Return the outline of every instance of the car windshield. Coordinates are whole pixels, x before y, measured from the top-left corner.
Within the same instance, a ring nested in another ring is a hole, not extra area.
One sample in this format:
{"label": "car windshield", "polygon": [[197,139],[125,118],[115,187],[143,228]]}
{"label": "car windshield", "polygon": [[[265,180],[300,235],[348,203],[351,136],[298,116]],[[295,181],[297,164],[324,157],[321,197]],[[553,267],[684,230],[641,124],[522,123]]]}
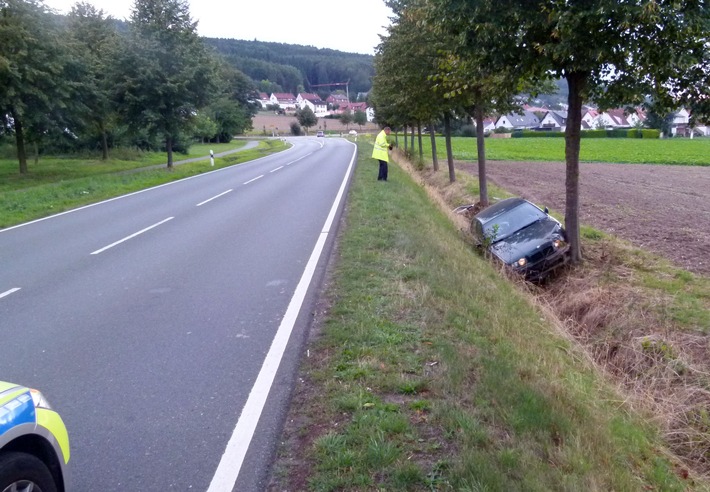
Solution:
{"label": "car windshield", "polygon": [[483,226],[483,230],[485,237],[489,238],[494,242],[500,240],[537,221],[546,217],[545,213],[536,207],[527,202],[523,202],[514,208],[508,210],[503,213],[488,220]]}

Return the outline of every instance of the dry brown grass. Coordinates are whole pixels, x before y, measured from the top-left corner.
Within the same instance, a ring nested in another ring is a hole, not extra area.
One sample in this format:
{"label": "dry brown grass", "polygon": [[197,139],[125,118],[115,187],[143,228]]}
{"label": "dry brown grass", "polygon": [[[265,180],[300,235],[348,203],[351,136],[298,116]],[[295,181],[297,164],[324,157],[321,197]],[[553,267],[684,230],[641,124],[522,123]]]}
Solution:
{"label": "dry brown grass", "polygon": [[[636,278],[638,260],[628,253],[634,248],[612,237],[595,241],[587,241],[583,246],[585,261],[582,266],[565,270],[549,283],[541,287],[519,284],[566,335],[582,348],[603,374],[614,382],[626,397],[625,404],[656,424],[681,465],[677,471],[681,475],[691,474],[706,479],[710,478],[710,336],[699,332],[691,332],[675,324],[663,308],[670,301],[669,296],[644,287]],[[466,192],[466,176],[458,176],[459,182],[450,184],[444,175],[427,170],[418,171],[398,153],[397,162],[424,187],[429,195],[464,234],[468,234],[468,218],[450,212],[457,206],[477,200]],[[655,266],[644,264],[645,272]]]}

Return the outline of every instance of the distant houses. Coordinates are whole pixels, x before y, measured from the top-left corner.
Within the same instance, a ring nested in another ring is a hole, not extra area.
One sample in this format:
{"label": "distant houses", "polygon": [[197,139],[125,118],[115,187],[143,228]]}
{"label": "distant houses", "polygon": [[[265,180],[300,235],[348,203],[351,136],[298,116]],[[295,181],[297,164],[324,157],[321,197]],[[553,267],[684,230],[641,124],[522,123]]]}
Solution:
{"label": "distant houses", "polygon": [[319,95],[308,93],[299,93],[296,99],[299,108],[303,109],[308,106],[314,114],[318,117],[323,117],[328,115],[327,103],[321,99]]}
{"label": "distant houses", "polygon": [[548,111],[540,122],[539,128],[543,130],[552,130],[565,132],[567,123],[567,111],[557,110],[551,110],[553,111]]}
{"label": "distant houses", "polygon": [[264,110],[270,105],[277,105],[281,111],[292,111],[309,107],[317,117],[325,117],[331,115],[339,115],[348,110],[352,112],[361,111],[366,113],[368,121],[374,121],[374,109],[368,106],[366,102],[361,102],[351,103],[345,94],[336,93],[332,94],[324,101],[317,94],[309,93],[300,93],[295,97],[289,93],[273,93],[269,96],[265,93],[260,93],[260,97],[259,102]]}
{"label": "distant houses", "polygon": [[280,109],[287,110],[296,110],[297,104],[296,97],[289,93],[272,93],[270,97],[270,103],[273,105],[278,105]]}
{"label": "distant houses", "polygon": [[270,96],[263,92],[259,92],[259,99],[258,101],[263,109],[266,109],[269,104],[271,104],[271,101]]}
{"label": "distant houses", "polygon": [[691,118],[690,112],[685,109],[681,109],[673,115],[673,120],[671,126],[671,133],[673,136],[686,137],[692,138],[696,136],[710,136],[710,126],[704,125],[699,125],[691,126],[690,122]]}
{"label": "distant houses", "polygon": [[[368,122],[374,121],[375,117],[374,109],[368,106],[366,102],[350,102],[344,93],[333,93],[324,100],[317,94],[301,92],[296,96],[289,93],[260,93],[258,101],[263,109],[275,104],[281,111],[293,111],[309,107],[317,117],[336,116],[346,111],[354,112],[359,111],[366,112]],[[521,112],[489,117],[484,120],[484,131],[489,134],[499,129],[514,130],[528,130],[554,132],[566,132],[568,117],[568,111],[541,107],[524,106]],[[626,129],[642,127],[646,119],[646,113],[640,108],[631,111],[623,109],[611,109],[604,111],[591,107],[583,107],[581,124],[582,130],[617,129]],[[710,136],[710,126],[690,126],[690,113],[685,109],[681,109],[673,115],[671,127],[671,136],[680,136],[693,138],[695,136]]]}
{"label": "distant houses", "polygon": [[513,130],[532,129],[537,129],[540,125],[540,120],[536,114],[532,111],[524,110],[521,114],[515,113],[506,114],[499,117],[496,122],[496,128],[504,128]]}
{"label": "distant houses", "polygon": [[[542,108],[534,108],[527,106],[519,113],[513,113],[500,116],[496,118],[493,130],[489,127],[485,129],[486,133],[496,129],[548,131],[564,132],[567,126],[568,112],[564,110],[554,110]],[[630,111],[622,109],[611,109],[601,112],[595,108],[585,107],[582,114],[582,130],[609,129],[629,129],[643,126],[646,119],[645,111],[640,108]],[[671,136],[684,136],[692,138],[694,136],[710,136],[710,126],[698,126],[690,127],[690,115],[687,110],[682,109],[674,114],[671,129]]]}

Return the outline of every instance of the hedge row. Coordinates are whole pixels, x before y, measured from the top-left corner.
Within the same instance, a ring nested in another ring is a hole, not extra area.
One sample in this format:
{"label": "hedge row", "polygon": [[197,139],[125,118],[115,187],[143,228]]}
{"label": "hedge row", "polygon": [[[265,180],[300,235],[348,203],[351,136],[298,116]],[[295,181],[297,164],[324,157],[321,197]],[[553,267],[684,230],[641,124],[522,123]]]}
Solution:
{"label": "hedge row", "polygon": [[[605,130],[585,130],[581,132],[581,138],[633,138],[656,139],[660,138],[660,130],[654,129],[621,129]],[[512,133],[512,138],[564,138],[566,133],[559,131],[544,131],[522,130],[514,130]]]}

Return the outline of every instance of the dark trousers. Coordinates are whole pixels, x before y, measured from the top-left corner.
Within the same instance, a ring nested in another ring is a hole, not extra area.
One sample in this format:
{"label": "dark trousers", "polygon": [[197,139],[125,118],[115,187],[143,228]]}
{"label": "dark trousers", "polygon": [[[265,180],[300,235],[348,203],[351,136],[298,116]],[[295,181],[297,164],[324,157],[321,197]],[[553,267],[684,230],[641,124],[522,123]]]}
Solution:
{"label": "dark trousers", "polygon": [[379,160],[379,169],[378,180],[387,181],[388,173],[388,164],[387,162],[383,160]]}

